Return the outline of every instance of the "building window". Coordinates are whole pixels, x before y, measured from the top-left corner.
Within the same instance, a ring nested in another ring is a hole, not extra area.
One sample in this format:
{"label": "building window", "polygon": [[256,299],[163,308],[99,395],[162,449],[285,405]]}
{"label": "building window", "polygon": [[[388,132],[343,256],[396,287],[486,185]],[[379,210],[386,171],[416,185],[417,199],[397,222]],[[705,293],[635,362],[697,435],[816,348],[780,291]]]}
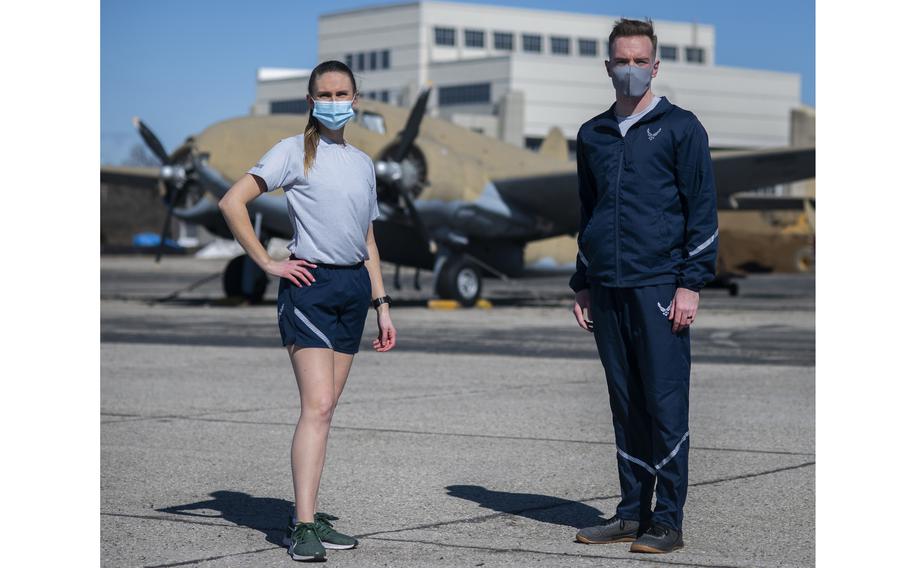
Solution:
{"label": "building window", "polygon": [[551,37],[551,53],[561,55],[568,55],[570,52],[570,41],[568,37]]}
{"label": "building window", "polygon": [[513,51],[513,34],[510,32],[494,32],[494,48],[498,50],[502,50]]}
{"label": "building window", "polygon": [[537,151],[543,143],[543,137],[525,137],[525,148],[533,151]]}
{"label": "building window", "polygon": [[476,104],[489,103],[491,100],[491,83],[479,83],[474,84],[440,87],[438,92],[439,102],[439,106],[466,104]]}
{"label": "building window", "polygon": [[482,48],[484,47],[484,32],[479,30],[465,30],[464,35],[465,47]]}
{"label": "building window", "polygon": [[678,50],[677,46],[669,45],[661,45],[659,49],[659,56],[661,60],[676,61],[678,60]]}
{"label": "building window", "polygon": [[357,54],[357,66],[356,70],[359,71],[363,71],[365,68],[365,54],[361,52]]}
{"label": "building window", "polygon": [[354,59],[353,54],[350,54],[350,53],[345,55],[345,61],[346,65],[350,68],[353,68]]}
{"label": "building window", "polygon": [[578,51],[579,55],[584,56],[597,56],[597,41],[589,39],[578,39]]}
{"label": "building window", "polygon": [[686,58],[687,62],[694,63],[704,63],[704,49],[697,47],[686,47]]}
{"label": "building window", "polygon": [[378,52],[374,51],[369,53],[369,70],[376,70],[378,66]]}
{"label": "building window", "polygon": [[451,46],[455,45],[455,28],[435,27],[435,45]]}
{"label": "building window", "polygon": [[381,69],[390,69],[390,50],[383,50],[381,53]]}
{"label": "building window", "polygon": [[282,100],[270,101],[270,114],[306,114],[308,111],[307,102],[305,98],[303,99]]}
{"label": "building window", "polygon": [[367,129],[381,134],[385,134],[386,130],[383,116],[369,111],[364,111],[360,114],[359,119],[360,123]]}
{"label": "building window", "polygon": [[380,96],[380,100],[385,103],[389,103],[389,91],[387,90],[382,90]]}
{"label": "building window", "polygon": [[533,52],[540,53],[542,46],[542,40],[540,35],[532,34],[522,34],[523,46],[523,51],[528,52]]}

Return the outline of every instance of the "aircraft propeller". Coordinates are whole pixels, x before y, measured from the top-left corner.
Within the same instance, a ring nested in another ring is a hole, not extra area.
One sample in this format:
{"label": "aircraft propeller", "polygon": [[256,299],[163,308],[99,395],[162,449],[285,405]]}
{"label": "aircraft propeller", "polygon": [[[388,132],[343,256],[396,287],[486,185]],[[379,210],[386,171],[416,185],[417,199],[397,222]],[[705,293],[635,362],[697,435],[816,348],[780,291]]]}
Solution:
{"label": "aircraft propeller", "polygon": [[430,250],[434,249],[434,244],[425,226],[421,220],[412,197],[417,194],[416,187],[420,182],[418,178],[405,162],[406,159],[413,149],[426,108],[431,89],[426,87],[420,95],[411,110],[404,128],[399,133],[390,151],[384,159],[377,162],[376,167],[376,175],[404,201],[408,215]]}
{"label": "aircraft propeller", "polygon": [[165,201],[168,207],[165,221],[161,232],[158,250],[154,261],[159,263],[163,252],[166,238],[176,204],[181,202],[185,196],[188,189],[186,168],[173,157],[169,156],[159,139],[138,117],[133,117],[133,124],[148,147],[161,163],[160,179],[165,188]]}

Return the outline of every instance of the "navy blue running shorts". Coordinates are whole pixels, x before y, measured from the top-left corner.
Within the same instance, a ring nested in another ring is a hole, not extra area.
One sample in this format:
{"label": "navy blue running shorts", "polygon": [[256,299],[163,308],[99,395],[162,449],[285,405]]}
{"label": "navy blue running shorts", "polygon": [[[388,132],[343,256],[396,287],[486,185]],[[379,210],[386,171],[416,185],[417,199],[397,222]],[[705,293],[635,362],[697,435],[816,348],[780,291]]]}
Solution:
{"label": "navy blue running shorts", "polygon": [[366,316],[371,306],[371,282],[366,267],[361,263],[351,266],[319,265],[315,268],[308,269],[316,279],[310,286],[299,286],[287,279],[281,277],[277,302],[279,328],[283,345],[287,346],[292,344],[302,348],[326,348],[351,355],[358,351],[365,323]]}

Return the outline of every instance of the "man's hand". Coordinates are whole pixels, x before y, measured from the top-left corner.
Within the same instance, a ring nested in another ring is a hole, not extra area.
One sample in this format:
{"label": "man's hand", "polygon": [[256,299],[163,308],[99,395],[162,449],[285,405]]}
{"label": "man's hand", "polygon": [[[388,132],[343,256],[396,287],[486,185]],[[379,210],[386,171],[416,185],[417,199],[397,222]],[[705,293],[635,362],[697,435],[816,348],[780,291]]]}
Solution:
{"label": "man's hand", "polygon": [[688,327],[694,323],[699,301],[699,293],[685,288],[677,288],[676,292],[670,306],[670,310],[668,318],[673,322],[672,332],[676,333]]}
{"label": "man's hand", "polygon": [[577,292],[575,298],[575,302],[573,310],[577,322],[580,327],[586,331],[593,332],[594,327],[594,322],[590,320],[590,296],[589,289],[584,289]]}

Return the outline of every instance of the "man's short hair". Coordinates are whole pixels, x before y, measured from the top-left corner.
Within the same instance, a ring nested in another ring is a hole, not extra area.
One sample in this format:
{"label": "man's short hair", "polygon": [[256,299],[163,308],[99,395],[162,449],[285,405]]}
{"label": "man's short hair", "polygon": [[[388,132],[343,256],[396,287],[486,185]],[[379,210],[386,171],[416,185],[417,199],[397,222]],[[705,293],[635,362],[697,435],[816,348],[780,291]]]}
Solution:
{"label": "man's short hair", "polygon": [[652,19],[648,19],[645,21],[622,18],[616,22],[610,35],[608,43],[609,50],[608,57],[613,58],[613,51],[614,40],[619,37],[640,36],[646,36],[652,41],[652,60],[655,59],[657,50],[657,37],[654,32]]}

